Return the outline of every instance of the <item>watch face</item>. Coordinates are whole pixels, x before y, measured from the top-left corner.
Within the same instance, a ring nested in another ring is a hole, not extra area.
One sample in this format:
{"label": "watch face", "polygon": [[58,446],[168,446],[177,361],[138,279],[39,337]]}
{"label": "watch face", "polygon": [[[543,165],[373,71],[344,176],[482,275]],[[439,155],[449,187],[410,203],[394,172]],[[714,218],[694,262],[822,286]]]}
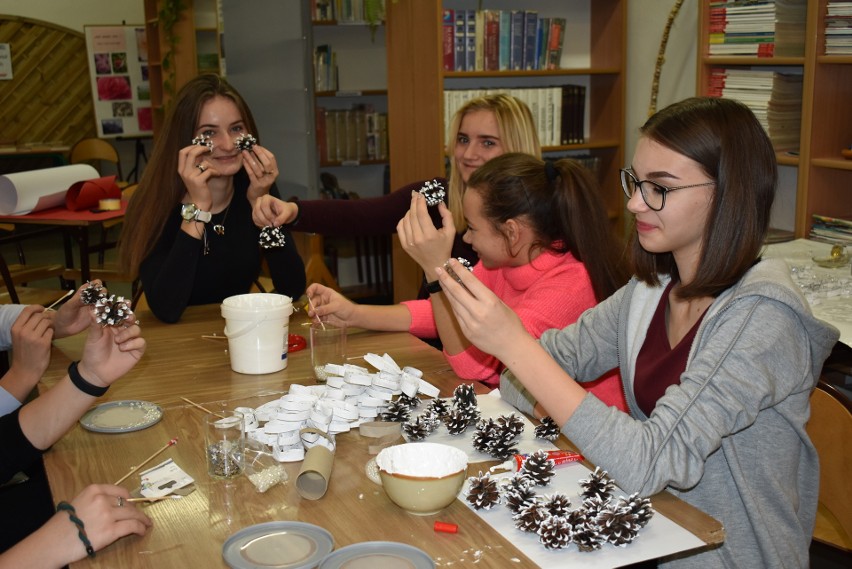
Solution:
{"label": "watch face", "polygon": [[184,204],[181,209],[181,215],[184,220],[189,221],[193,220],[198,210],[197,206],[191,203],[189,204]]}

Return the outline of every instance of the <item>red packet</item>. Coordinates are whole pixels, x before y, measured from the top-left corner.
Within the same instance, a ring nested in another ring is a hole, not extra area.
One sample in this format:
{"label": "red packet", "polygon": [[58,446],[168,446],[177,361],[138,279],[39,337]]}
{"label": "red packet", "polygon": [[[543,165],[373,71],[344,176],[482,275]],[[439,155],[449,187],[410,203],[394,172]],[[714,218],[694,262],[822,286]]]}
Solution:
{"label": "red packet", "polygon": [[115,182],[116,176],[112,175],[94,179],[77,182],[72,185],[68,190],[65,197],[65,205],[68,210],[75,211],[97,208],[101,199],[121,199],[121,190]]}

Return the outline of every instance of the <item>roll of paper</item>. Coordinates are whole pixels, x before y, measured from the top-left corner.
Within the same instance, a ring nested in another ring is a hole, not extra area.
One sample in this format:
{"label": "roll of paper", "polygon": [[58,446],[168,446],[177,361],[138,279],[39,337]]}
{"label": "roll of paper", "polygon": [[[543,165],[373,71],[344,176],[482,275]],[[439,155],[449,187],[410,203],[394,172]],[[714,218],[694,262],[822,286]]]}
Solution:
{"label": "roll of paper", "polygon": [[62,206],[65,201],[65,195],[69,188],[77,182],[99,178],[99,174],[95,168],[87,164],[75,164],[63,166],[8,174],[0,176],[0,215],[25,215],[32,212]]}

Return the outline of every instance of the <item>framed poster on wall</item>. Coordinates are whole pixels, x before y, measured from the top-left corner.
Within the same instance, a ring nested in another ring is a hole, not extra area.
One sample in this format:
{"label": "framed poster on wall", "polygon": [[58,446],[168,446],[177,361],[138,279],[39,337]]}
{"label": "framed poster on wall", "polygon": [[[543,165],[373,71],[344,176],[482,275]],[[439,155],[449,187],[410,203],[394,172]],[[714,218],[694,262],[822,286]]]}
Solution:
{"label": "framed poster on wall", "polygon": [[112,26],[84,26],[95,118],[99,138],[107,138],[143,136],[152,134],[153,130],[148,73],[148,51],[144,25],[116,25]]}

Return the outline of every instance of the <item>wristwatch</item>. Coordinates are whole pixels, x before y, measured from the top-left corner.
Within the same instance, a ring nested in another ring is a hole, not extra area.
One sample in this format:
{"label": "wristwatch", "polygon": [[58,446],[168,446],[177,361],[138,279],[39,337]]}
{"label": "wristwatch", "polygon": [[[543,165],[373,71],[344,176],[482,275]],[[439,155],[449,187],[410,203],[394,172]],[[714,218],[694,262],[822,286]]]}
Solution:
{"label": "wristwatch", "polygon": [[212,213],[200,210],[194,203],[182,204],[180,216],[187,222],[192,221],[200,221],[206,223],[212,220]]}
{"label": "wristwatch", "polygon": [[431,295],[442,291],[440,281],[436,280],[434,281],[430,281],[425,283],[425,288],[427,292]]}

